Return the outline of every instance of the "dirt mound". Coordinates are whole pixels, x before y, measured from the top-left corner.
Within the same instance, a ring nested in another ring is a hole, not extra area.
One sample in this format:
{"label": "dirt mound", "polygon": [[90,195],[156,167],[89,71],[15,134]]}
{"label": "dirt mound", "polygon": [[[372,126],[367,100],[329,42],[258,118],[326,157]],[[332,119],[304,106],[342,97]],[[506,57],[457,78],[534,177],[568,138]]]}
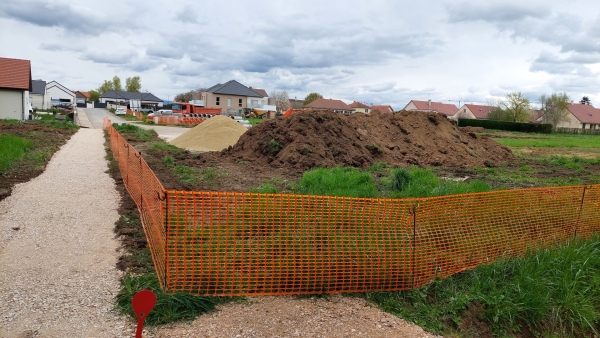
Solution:
{"label": "dirt mound", "polygon": [[198,125],[171,141],[170,143],[180,148],[202,151],[220,151],[237,143],[241,135],[246,132],[246,127],[228,117],[222,116],[215,116]]}
{"label": "dirt mound", "polygon": [[316,167],[350,166],[359,167],[366,167],[378,162],[385,162],[394,165],[443,166],[454,167],[494,167],[517,159],[509,149],[490,139],[461,131],[444,117],[434,113],[410,112],[403,112],[396,114],[355,114],[347,116],[330,112],[306,112],[293,115],[289,118],[280,118],[264,122],[254,127],[241,137],[237,144],[231,148],[222,152],[222,156],[231,156],[238,160],[248,161],[257,164],[268,164],[274,167],[291,167],[305,169]]}

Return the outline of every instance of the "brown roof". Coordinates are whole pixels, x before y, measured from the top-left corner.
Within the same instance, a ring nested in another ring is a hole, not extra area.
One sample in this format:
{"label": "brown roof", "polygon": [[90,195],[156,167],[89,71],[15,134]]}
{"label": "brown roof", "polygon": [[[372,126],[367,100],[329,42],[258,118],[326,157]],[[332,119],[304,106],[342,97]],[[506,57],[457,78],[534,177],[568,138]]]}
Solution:
{"label": "brown roof", "polygon": [[381,112],[382,113],[392,113],[394,112],[393,108],[389,105],[373,105],[372,107],[371,105],[371,110],[377,110]]}
{"label": "brown roof", "polygon": [[482,105],[466,104],[463,106],[466,106],[473,114],[477,119],[487,119],[490,112],[498,108],[497,107],[484,105]]}
{"label": "brown roof", "polygon": [[350,107],[355,108],[369,108],[369,106],[365,104],[358,102],[354,101],[353,103],[349,105]]}
{"label": "brown roof", "polygon": [[5,58],[0,58],[0,88],[6,88],[19,89],[31,91],[32,90],[31,69],[31,65],[30,60],[26,60]]}
{"label": "brown roof", "polygon": [[90,96],[89,92],[79,91],[73,91],[74,94],[79,93],[84,96],[84,97],[89,98]]}
{"label": "brown roof", "polygon": [[269,97],[269,96],[265,90],[263,89],[259,89],[251,87],[248,88],[260,95],[262,95],[262,97]]}
{"label": "brown roof", "polygon": [[430,109],[428,101],[421,101],[413,100],[410,102],[413,102],[417,108],[418,111],[424,111],[426,112],[431,111],[435,111],[442,114],[449,116],[453,116],[458,112],[458,108],[453,104],[446,104],[439,102],[431,102],[431,107]]}
{"label": "brown roof", "polygon": [[581,104],[569,104],[568,109],[581,123],[600,124],[600,109],[596,108],[591,105]]}
{"label": "brown roof", "polygon": [[343,102],[344,101],[338,100],[320,98],[306,105],[305,107],[316,108],[321,109],[344,110],[354,110],[353,108]]}

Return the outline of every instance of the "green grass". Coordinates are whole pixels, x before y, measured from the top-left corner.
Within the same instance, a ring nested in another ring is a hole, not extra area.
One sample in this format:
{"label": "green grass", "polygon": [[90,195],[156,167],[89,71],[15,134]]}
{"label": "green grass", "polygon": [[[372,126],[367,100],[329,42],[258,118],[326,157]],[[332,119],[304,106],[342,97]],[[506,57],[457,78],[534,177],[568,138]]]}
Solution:
{"label": "green grass", "polygon": [[496,141],[504,145],[517,148],[522,147],[567,148],[600,148],[600,136],[594,135],[554,134],[549,135],[545,134],[533,134],[528,138],[492,138]]}
{"label": "green grass", "polygon": [[251,125],[254,126],[261,123],[266,120],[259,118],[245,118],[245,120],[248,120]]}
{"label": "green grass", "polygon": [[124,134],[132,134],[143,141],[147,141],[157,136],[156,132],[152,129],[147,130],[136,126],[132,124],[119,124],[114,123],[113,126],[119,133]]}
{"label": "green grass", "polygon": [[490,187],[486,182],[479,180],[474,180],[467,183],[441,179],[434,174],[430,169],[424,169],[414,167],[407,169],[397,169],[392,171],[386,182],[390,189],[386,194],[392,198],[427,197],[490,191]]}
{"label": "green grass", "polygon": [[185,151],[185,150],[175,146],[163,141],[155,141],[157,142],[152,142],[148,144],[148,149],[152,151],[162,151],[177,152],[181,152]]}
{"label": "green grass", "polygon": [[590,240],[574,240],[569,243],[552,248],[536,251],[524,257],[504,259],[430,284],[419,289],[390,293],[370,293],[365,296],[384,310],[399,316],[436,333],[451,334],[459,329],[466,308],[480,305],[482,321],[498,336],[510,335],[523,329],[543,337],[577,337],[597,335],[600,322],[600,237],[595,237]]}
{"label": "green grass", "polygon": [[33,142],[24,138],[14,136],[10,135],[4,135],[0,134],[0,173],[2,173],[9,169],[15,162],[25,157],[26,153],[33,147]]}
{"label": "green grass", "polygon": [[135,314],[131,305],[131,301],[136,293],[142,290],[151,290],[157,295],[157,302],[155,308],[147,315],[146,322],[149,325],[157,325],[180,321],[191,320],[199,315],[213,310],[216,304],[229,300],[226,298],[204,297],[192,296],[188,294],[180,292],[176,292],[171,295],[165,295],[162,291],[158,279],[154,273],[137,276],[127,275],[122,282],[122,288],[119,292],[116,298],[116,308],[122,313],[135,318]]}
{"label": "green grass", "polygon": [[371,176],[355,168],[350,168],[346,167],[342,168],[320,168],[305,172],[303,176],[295,189],[295,193],[300,194],[334,196],[359,197],[377,197],[378,193]]}

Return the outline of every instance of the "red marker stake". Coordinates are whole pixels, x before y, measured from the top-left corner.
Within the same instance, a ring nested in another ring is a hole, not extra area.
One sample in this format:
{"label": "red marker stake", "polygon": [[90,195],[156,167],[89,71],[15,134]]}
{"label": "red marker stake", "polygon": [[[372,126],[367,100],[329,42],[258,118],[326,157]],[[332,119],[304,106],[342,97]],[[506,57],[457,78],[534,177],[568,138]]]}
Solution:
{"label": "red marker stake", "polygon": [[157,300],[156,295],[152,291],[148,290],[142,290],[134,295],[132,302],[132,306],[138,320],[136,332],[136,338],[142,338],[142,333],[145,320],[148,315],[152,310],[156,304]]}

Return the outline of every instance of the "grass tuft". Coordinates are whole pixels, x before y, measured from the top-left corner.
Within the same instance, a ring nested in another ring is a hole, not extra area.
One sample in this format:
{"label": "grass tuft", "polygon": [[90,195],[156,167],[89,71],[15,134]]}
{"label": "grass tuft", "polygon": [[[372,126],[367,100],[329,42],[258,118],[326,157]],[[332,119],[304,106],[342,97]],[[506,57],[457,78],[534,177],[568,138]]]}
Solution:
{"label": "grass tuft", "polygon": [[4,172],[10,168],[15,162],[23,158],[26,154],[33,146],[33,142],[24,138],[19,137],[10,135],[0,135],[0,173]]}

